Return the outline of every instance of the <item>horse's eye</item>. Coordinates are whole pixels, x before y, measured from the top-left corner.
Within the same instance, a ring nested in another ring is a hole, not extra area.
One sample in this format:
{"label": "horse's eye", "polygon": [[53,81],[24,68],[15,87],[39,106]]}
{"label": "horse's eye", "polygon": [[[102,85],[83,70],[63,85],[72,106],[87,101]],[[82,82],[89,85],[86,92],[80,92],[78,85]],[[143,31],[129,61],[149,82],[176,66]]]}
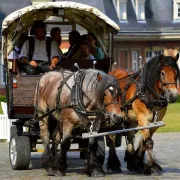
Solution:
{"label": "horse's eye", "polygon": [[164,78],[165,74],[164,72],[163,72],[161,72],[161,76],[163,76]]}

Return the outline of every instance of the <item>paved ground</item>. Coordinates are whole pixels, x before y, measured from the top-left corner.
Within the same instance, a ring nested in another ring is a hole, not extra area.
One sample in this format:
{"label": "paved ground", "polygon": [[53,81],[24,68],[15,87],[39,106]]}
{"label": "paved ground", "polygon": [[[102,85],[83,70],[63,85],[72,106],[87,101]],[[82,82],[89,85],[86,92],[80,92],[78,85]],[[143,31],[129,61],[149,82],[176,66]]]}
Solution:
{"label": "paved ground", "polygon": [[[106,173],[106,178],[98,178],[98,180],[118,179],[125,180],[147,180],[152,179],[156,180],[163,179],[163,180],[168,179],[174,180],[175,179],[180,179],[180,133],[161,133],[154,136],[155,145],[154,150],[156,158],[159,160],[159,164],[164,168],[164,173],[160,176],[149,176],[139,175],[131,173],[126,169],[126,164],[123,162],[125,146],[124,138],[122,146],[118,150],[118,154],[121,160],[122,164],[122,168],[123,172],[120,174],[114,174]],[[79,159],[79,153],[68,153],[69,161],[68,159],[69,168],[66,176],[62,178],[58,177],[49,177],[45,175],[45,171],[40,168],[40,160],[41,154],[37,153],[32,154],[31,166],[28,170],[18,171],[12,170],[9,163],[8,150],[8,143],[0,143],[0,179],[17,180],[47,180],[47,179],[51,180],[66,179],[70,180],[83,179],[93,179],[87,177],[83,172],[84,165],[82,160]],[[138,141],[139,135],[136,140],[136,145]]]}

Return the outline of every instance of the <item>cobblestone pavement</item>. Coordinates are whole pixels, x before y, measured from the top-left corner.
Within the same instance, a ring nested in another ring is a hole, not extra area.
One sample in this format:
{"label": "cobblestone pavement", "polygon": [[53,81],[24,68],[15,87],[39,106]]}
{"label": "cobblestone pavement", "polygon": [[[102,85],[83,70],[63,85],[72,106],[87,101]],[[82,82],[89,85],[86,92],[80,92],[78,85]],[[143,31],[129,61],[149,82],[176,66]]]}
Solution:
{"label": "cobblestone pavement", "polygon": [[[180,179],[180,133],[158,133],[160,134],[155,134],[153,139],[155,143],[154,147],[154,151],[155,155],[158,160],[159,164],[163,167],[164,173],[160,176],[149,176],[139,175],[129,172],[126,168],[126,164],[123,162],[125,146],[124,137],[121,147],[117,149],[118,155],[121,160],[123,173],[119,174],[112,174],[106,172],[106,176],[103,178],[98,178],[98,180],[118,179],[123,180],[147,180],[152,179],[157,180],[162,179],[164,180],[169,179],[173,180],[176,179]],[[66,179],[71,180],[71,179],[75,180],[80,179],[93,179],[88,177],[83,173],[84,167],[83,160],[79,159],[79,152],[72,152],[68,153],[68,162],[69,168],[67,172],[65,177],[51,177],[47,176],[44,170],[40,168],[40,161],[41,153],[32,153],[31,164],[28,170],[12,170],[9,163],[8,147],[8,143],[0,143],[0,179],[17,180],[55,180],[62,179],[62,180]],[[136,139],[136,145],[138,142],[139,134]],[[107,158],[107,152],[106,154],[106,160]],[[105,170],[105,165],[104,168]]]}

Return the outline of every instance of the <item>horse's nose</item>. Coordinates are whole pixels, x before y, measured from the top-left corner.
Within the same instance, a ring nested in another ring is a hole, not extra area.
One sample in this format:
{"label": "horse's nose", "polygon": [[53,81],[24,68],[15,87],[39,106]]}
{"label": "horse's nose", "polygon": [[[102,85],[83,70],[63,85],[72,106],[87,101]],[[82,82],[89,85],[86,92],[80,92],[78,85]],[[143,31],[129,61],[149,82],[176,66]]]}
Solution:
{"label": "horse's nose", "polygon": [[169,96],[169,103],[173,103],[176,102],[176,101],[178,97],[178,92],[174,90],[168,90]]}
{"label": "horse's nose", "polygon": [[178,96],[174,94],[171,94],[170,97],[170,102],[172,103],[176,102]]}
{"label": "horse's nose", "polygon": [[115,124],[121,124],[123,120],[122,116],[118,116],[115,114],[114,113],[113,117]]}

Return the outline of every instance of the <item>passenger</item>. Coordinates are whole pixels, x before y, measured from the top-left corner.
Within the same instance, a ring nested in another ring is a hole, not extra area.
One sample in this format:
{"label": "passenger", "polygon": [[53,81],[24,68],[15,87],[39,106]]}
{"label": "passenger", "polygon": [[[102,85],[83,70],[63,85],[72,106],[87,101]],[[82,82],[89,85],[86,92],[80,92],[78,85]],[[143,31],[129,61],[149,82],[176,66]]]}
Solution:
{"label": "passenger", "polygon": [[18,61],[18,57],[21,51],[21,49],[24,43],[28,38],[28,33],[22,33],[19,38],[19,42],[18,40],[17,45],[15,45],[13,49],[10,53],[8,57],[8,61],[12,62],[12,71],[13,73],[17,73],[18,69],[17,71],[18,64],[17,59]]}
{"label": "passenger", "polygon": [[17,60],[19,55],[21,51],[21,49],[25,41],[28,40],[28,33],[22,33],[19,38],[19,40],[17,44],[18,45],[15,45],[13,49],[10,53],[8,57],[8,60],[11,61]]}
{"label": "passenger", "polygon": [[74,30],[75,31],[71,31],[69,34],[69,42],[70,46],[68,50],[64,55],[68,58],[72,58],[72,57],[79,49],[79,47],[80,35],[78,31]]}
{"label": "passenger", "polygon": [[80,44],[80,58],[78,59],[82,59],[95,60],[94,56],[91,54],[90,55],[89,49],[89,45],[87,41],[81,41]]}
{"label": "passenger", "polygon": [[54,27],[53,29],[52,27],[50,34],[52,39],[55,43],[57,47],[58,52],[61,58],[66,56],[63,55],[63,53],[60,48],[62,38],[61,37],[61,29],[58,27]]}
{"label": "passenger", "polygon": [[50,33],[52,40],[56,42],[59,47],[61,44],[61,39],[62,41],[61,34],[61,29],[59,27],[55,27],[51,29]]}
{"label": "passenger", "polygon": [[92,33],[88,33],[88,42],[90,46],[90,52],[94,57],[96,60],[100,60],[104,58],[104,55],[101,49],[101,47],[100,49],[97,45],[96,47],[96,36]]}
{"label": "passenger", "polygon": [[[79,49],[72,57],[72,59],[76,59],[77,60],[81,59],[81,50]],[[88,38],[87,34],[84,34],[80,36],[80,42],[85,41],[87,42]]]}
{"label": "passenger", "polygon": [[32,38],[31,38],[23,44],[23,46],[21,52],[19,56],[20,62],[22,62],[24,71],[28,74],[35,75],[37,74],[46,72],[55,68],[60,58],[57,49],[57,47],[53,41],[49,41],[46,37],[46,25],[41,21],[35,21],[31,29],[30,34],[36,36]]}

